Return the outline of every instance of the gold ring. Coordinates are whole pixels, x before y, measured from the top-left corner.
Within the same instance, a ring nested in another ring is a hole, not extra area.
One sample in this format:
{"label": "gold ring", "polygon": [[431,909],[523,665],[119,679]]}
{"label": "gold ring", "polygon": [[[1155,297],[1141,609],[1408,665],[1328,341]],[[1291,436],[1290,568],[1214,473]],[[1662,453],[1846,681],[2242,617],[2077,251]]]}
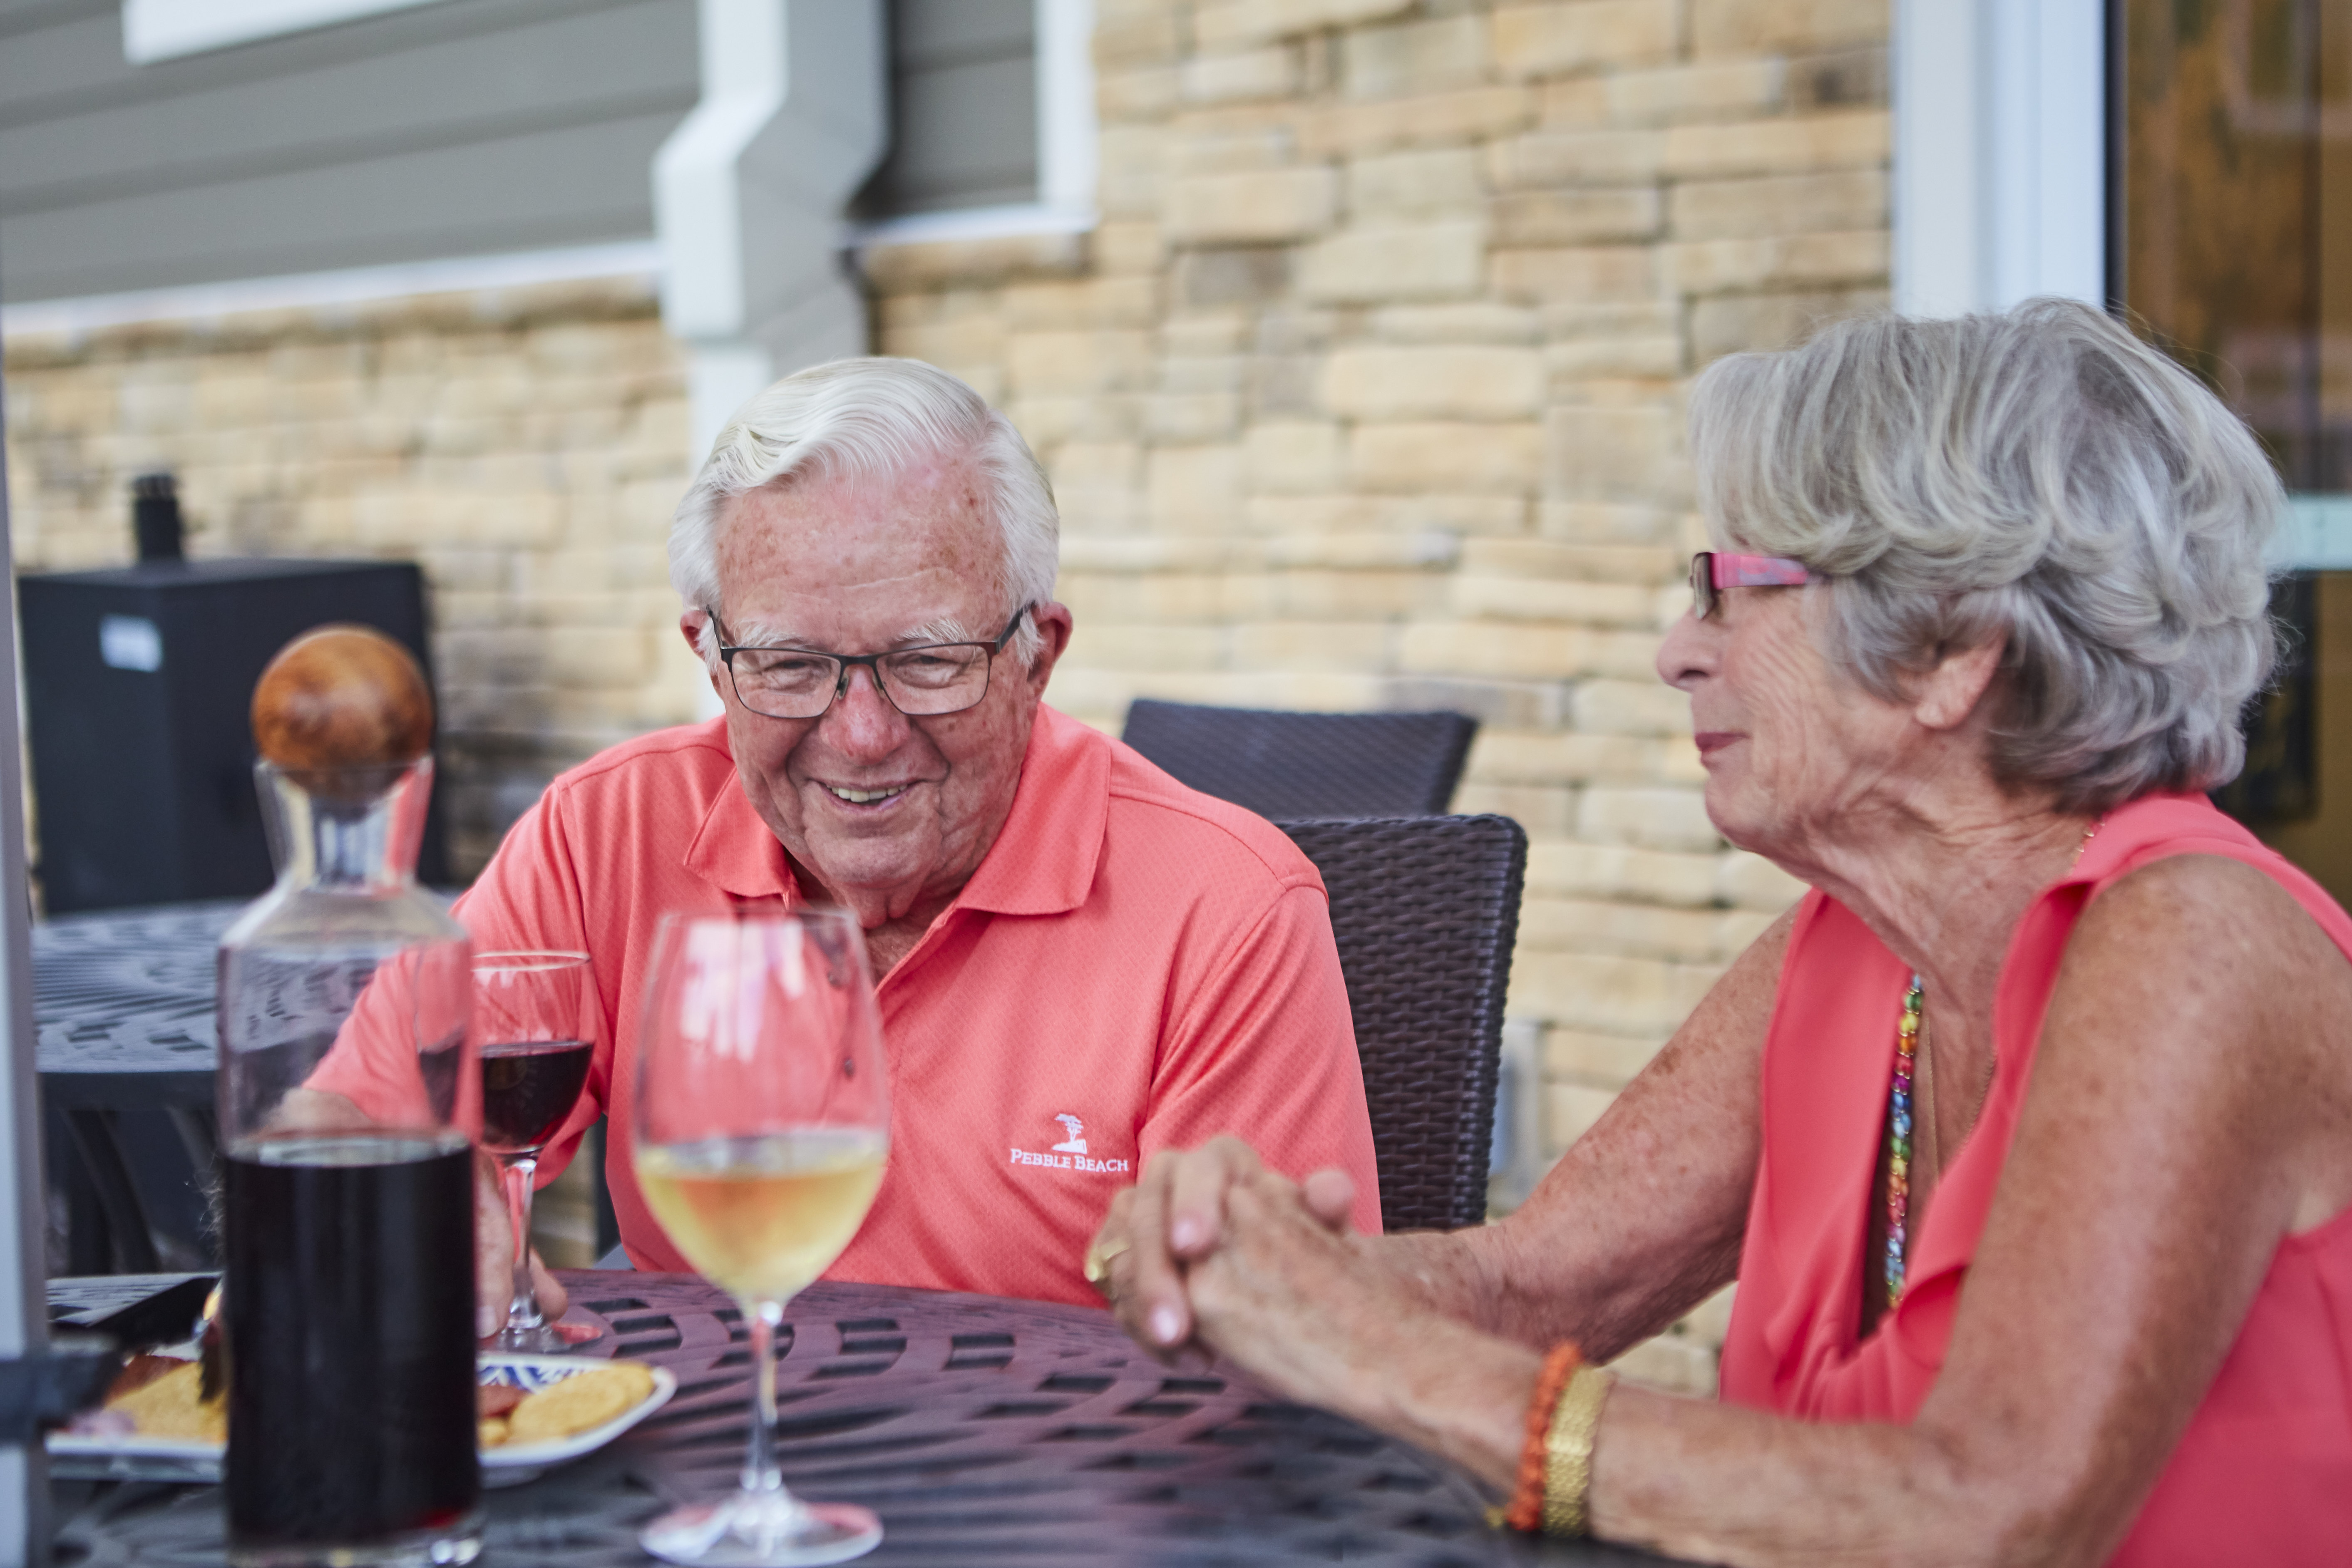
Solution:
{"label": "gold ring", "polygon": [[1108,1280],[1110,1264],[1130,1248],[1129,1241],[1121,1240],[1107,1248],[1090,1247],[1083,1260],[1082,1274],[1087,1282],[1099,1286]]}

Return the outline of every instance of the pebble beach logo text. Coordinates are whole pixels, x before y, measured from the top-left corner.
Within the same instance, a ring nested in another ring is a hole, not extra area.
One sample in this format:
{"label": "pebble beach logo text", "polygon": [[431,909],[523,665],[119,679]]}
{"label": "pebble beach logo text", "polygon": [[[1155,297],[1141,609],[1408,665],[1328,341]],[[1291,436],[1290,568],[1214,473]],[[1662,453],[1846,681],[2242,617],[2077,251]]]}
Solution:
{"label": "pebble beach logo text", "polygon": [[1091,1158],[1081,1118],[1065,1112],[1053,1117],[1064,1130],[1066,1136],[1045,1153],[1012,1147],[1008,1164],[1044,1168],[1105,1174],[1122,1175],[1130,1173],[1130,1161],[1121,1158]]}

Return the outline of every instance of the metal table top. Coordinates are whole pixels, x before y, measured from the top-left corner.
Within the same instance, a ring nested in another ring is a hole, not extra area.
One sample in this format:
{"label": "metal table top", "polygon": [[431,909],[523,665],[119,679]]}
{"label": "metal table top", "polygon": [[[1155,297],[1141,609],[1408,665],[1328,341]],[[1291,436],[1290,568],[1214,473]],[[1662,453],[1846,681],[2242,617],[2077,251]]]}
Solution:
{"label": "metal table top", "polygon": [[[1337,1562],[1412,1568],[1658,1561],[1588,1543],[1534,1542],[1486,1527],[1480,1490],[1442,1463],[1340,1418],[1274,1400],[1224,1367],[1171,1372],[1134,1347],[1104,1312],[1058,1304],[825,1282],[793,1302],[780,1365],[780,1458],[788,1483],[814,1499],[857,1501],[877,1510],[886,1529],[871,1564],[1276,1565]],[[740,1316],[723,1294],[691,1276],[575,1270],[565,1275],[578,1317],[594,1317],[613,1331],[595,1349],[670,1366],[681,1382],[672,1405],[605,1449],[520,1487],[488,1492],[487,1564],[643,1565],[635,1530],[666,1506],[722,1493],[736,1484],[748,1418],[748,1352]],[[223,1561],[222,1517],[216,1487],[58,1482],[58,1564],[215,1564]]]}
{"label": "metal table top", "polygon": [[112,1078],[145,1082],[150,1095],[179,1088],[208,1103],[217,1041],[215,1009],[217,942],[247,901],[219,902],[66,916],[39,924],[32,931],[37,1069],[52,1089]]}

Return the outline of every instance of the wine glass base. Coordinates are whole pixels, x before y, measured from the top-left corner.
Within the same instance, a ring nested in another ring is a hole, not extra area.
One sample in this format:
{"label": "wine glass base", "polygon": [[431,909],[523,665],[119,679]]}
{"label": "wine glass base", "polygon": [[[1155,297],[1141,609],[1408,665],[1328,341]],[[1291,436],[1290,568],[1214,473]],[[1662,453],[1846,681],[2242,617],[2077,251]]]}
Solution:
{"label": "wine glass base", "polygon": [[545,1355],[563,1354],[574,1348],[577,1342],[566,1337],[554,1323],[530,1326],[508,1326],[481,1343],[481,1349],[493,1354]]}
{"label": "wine glass base", "polygon": [[848,1561],[873,1550],[882,1541],[882,1528],[873,1511],[850,1504],[802,1503],[787,1495],[738,1493],[721,1502],[685,1506],[657,1518],[639,1534],[640,1544],[654,1556],[691,1568],[806,1568]]}

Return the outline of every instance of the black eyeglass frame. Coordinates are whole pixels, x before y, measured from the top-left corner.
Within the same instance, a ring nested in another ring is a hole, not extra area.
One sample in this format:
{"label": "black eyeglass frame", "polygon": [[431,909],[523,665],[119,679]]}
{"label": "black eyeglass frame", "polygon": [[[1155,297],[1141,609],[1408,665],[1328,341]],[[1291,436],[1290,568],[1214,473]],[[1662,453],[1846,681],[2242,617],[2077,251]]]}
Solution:
{"label": "black eyeglass frame", "polygon": [[[824,650],[781,645],[742,645],[728,643],[722,618],[714,608],[704,607],[720,640],[718,651],[739,702],[748,712],[793,722],[819,719],[845,694],[852,669],[866,665],[878,695],[894,708],[908,717],[934,717],[969,711],[984,701],[992,682],[993,659],[1003,649],[1035,606],[1033,602],[1017,609],[996,640],[910,645],[867,655],[845,655]],[[736,678],[733,656],[740,653],[796,653],[835,660],[840,668],[825,705],[811,716],[772,715],[744,700]],[[983,679],[977,695],[959,707],[909,715],[892,695],[880,666],[883,660],[906,654],[956,648],[984,649]]]}

